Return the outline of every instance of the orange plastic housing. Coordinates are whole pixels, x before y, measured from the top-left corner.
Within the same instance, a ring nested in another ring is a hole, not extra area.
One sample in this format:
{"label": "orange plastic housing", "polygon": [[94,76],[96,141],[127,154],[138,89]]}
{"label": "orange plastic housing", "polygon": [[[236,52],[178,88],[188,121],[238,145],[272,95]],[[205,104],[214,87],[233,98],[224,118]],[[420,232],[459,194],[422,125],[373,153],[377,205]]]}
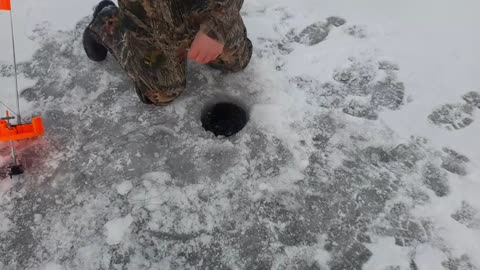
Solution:
{"label": "orange plastic housing", "polygon": [[39,117],[33,117],[31,123],[12,126],[9,128],[6,120],[0,120],[0,141],[13,141],[33,138],[44,134],[44,128],[42,119]]}

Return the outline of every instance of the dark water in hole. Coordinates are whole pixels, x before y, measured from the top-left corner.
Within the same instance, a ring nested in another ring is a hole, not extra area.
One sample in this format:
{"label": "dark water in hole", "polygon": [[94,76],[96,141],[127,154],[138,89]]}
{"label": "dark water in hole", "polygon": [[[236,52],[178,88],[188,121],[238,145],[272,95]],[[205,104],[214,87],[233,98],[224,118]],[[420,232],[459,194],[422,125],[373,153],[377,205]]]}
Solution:
{"label": "dark water in hole", "polygon": [[208,107],[203,111],[201,119],[204,129],[213,133],[217,136],[223,136],[228,137],[234,135],[240,131],[244,128],[248,121],[248,116],[246,111],[241,107],[235,104],[227,102],[220,102],[222,103],[217,103]]}

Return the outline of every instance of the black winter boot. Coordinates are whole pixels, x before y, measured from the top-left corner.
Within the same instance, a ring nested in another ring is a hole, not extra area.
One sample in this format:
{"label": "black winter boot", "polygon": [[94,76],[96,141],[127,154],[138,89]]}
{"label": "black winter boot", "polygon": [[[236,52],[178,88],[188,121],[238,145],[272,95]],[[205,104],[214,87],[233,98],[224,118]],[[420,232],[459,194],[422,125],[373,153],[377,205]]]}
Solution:
{"label": "black winter boot", "polygon": [[93,14],[93,18],[89,26],[85,30],[83,34],[83,46],[86,53],[90,60],[97,62],[100,62],[106,59],[108,51],[108,49],[99,42],[96,33],[91,30],[90,25],[93,23],[97,16],[105,7],[115,5],[112,1],[108,0],[104,0],[99,3],[95,9]]}

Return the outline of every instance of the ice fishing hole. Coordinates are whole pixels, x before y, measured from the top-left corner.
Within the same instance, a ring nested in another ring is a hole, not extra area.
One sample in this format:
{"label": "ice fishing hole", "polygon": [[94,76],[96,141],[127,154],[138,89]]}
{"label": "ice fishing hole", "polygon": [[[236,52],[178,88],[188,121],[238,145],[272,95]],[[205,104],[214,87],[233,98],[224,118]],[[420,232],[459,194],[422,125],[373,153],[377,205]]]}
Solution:
{"label": "ice fishing hole", "polygon": [[222,136],[229,137],[235,135],[245,127],[248,121],[248,114],[245,109],[241,106],[232,102],[219,102],[212,104],[207,105],[204,109],[201,116],[201,120],[203,128],[207,131],[212,132],[216,136]]}

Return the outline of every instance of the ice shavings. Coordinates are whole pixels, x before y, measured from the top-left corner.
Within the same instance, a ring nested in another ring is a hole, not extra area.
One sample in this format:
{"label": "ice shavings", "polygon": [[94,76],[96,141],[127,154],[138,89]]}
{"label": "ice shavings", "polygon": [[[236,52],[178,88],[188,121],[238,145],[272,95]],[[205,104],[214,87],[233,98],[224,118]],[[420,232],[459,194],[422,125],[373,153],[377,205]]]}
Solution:
{"label": "ice shavings", "polygon": [[[1,243],[24,243],[20,245],[0,245],[0,266],[37,270],[49,262],[60,262],[65,269],[377,269],[382,270],[443,269],[479,269],[478,230],[480,208],[478,179],[479,173],[478,126],[476,96],[471,93],[464,102],[462,96],[479,90],[476,75],[480,67],[473,54],[480,40],[474,33],[478,24],[478,2],[469,0],[453,5],[445,0],[435,1],[435,12],[431,12],[431,3],[420,3],[410,0],[397,4],[374,0],[369,3],[347,0],[320,5],[314,0],[245,1],[243,14],[255,49],[252,62],[243,73],[223,75],[201,65],[189,65],[188,89],[170,107],[146,107],[138,101],[132,86],[112,58],[98,64],[87,60],[81,45],[81,33],[91,18],[86,16],[71,30],[54,33],[40,23],[33,38],[40,49],[22,65],[21,72],[37,83],[23,83],[22,99],[32,105],[28,110],[45,116],[50,136],[40,152],[45,163],[32,162],[22,181],[1,180],[0,185],[0,213],[8,219],[8,230],[0,236]],[[201,128],[199,114],[204,105],[221,96],[242,100],[250,115],[250,121],[242,132],[229,139],[217,139]],[[428,123],[428,115],[432,114],[457,121],[453,103],[473,107],[465,114],[473,121],[450,133]],[[58,0],[36,3],[42,8],[63,4]],[[11,82],[11,69],[7,67],[2,82]],[[35,157],[36,150],[32,147],[24,156]],[[415,4],[416,9],[403,9],[406,4]]]}

